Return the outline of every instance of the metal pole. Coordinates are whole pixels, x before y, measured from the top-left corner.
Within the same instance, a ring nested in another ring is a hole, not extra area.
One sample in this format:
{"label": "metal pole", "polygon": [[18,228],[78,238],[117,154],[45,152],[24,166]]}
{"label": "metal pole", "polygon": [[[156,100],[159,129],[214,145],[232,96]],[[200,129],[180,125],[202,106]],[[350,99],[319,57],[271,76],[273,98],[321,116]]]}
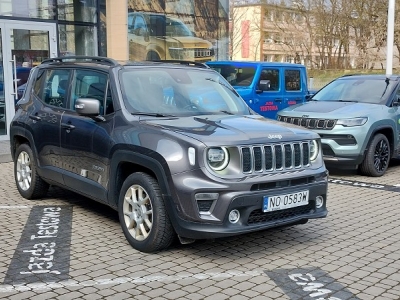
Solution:
{"label": "metal pole", "polygon": [[387,36],[387,40],[386,71],[386,75],[388,78],[391,74],[392,76],[393,57],[394,35],[394,20],[395,4],[395,0],[389,0],[388,13],[388,19]]}

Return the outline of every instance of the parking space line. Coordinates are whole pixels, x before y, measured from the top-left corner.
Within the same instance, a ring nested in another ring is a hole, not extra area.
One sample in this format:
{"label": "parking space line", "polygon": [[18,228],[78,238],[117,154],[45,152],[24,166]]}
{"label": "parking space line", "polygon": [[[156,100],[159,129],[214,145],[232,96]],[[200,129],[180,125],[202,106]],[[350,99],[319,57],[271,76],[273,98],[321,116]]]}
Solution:
{"label": "parking space line", "polygon": [[0,206],[0,209],[27,209],[32,208],[32,206]]}
{"label": "parking space line", "polygon": [[330,183],[349,186],[356,187],[367,188],[377,190],[383,190],[392,192],[396,192],[400,193],[400,186],[399,184],[393,185],[389,185],[376,183],[366,182],[347,180],[348,179],[334,178],[330,177],[328,180],[329,184]]}
{"label": "parking space line", "polygon": [[259,270],[261,271],[248,271],[244,272],[240,271],[233,271],[210,273],[199,273],[195,274],[191,273],[185,273],[174,275],[152,275],[140,277],[124,277],[109,279],[104,279],[81,281],[70,280],[58,282],[39,282],[28,284],[0,285],[0,293],[4,293],[8,292],[17,291],[21,292],[26,291],[40,291],[71,287],[88,287],[108,285],[117,285],[127,283],[144,284],[152,282],[175,282],[187,279],[207,280],[232,278],[243,277],[251,277],[262,276],[266,277],[265,271]]}

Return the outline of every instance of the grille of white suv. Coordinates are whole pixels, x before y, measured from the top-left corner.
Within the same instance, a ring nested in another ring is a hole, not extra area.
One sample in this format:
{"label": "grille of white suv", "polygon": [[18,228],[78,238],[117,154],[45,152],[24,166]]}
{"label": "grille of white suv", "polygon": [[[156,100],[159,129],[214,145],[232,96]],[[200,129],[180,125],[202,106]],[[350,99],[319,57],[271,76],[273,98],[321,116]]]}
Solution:
{"label": "grille of white suv", "polygon": [[310,149],[309,142],[296,142],[292,143],[283,143],[264,145],[245,146],[240,148],[241,158],[241,171],[246,174],[255,173],[271,172],[277,170],[291,170],[305,168],[310,164]]}
{"label": "grille of white suv", "polygon": [[310,129],[319,129],[332,130],[336,124],[337,120],[335,119],[320,119],[310,118],[294,117],[278,116],[278,121],[281,121],[301,126]]}

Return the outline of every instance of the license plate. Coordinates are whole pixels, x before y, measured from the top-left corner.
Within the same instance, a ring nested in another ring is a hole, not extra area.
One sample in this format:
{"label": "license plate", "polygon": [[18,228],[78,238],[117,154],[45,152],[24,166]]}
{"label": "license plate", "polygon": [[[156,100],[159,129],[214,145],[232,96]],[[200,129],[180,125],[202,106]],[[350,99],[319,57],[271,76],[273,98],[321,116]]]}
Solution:
{"label": "license plate", "polygon": [[286,209],[299,206],[308,205],[309,201],[309,192],[308,190],[302,191],[294,193],[287,194],[274,196],[264,196],[263,203],[263,212],[267,212]]}

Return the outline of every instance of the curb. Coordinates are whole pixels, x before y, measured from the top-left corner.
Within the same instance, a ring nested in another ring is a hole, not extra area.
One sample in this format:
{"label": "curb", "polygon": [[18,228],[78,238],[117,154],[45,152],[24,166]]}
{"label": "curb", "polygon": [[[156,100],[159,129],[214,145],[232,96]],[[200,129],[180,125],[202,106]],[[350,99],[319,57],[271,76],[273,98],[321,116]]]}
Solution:
{"label": "curb", "polygon": [[0,163],[3,163],[12,162],[12,159],[11,154],[0,154]]}

